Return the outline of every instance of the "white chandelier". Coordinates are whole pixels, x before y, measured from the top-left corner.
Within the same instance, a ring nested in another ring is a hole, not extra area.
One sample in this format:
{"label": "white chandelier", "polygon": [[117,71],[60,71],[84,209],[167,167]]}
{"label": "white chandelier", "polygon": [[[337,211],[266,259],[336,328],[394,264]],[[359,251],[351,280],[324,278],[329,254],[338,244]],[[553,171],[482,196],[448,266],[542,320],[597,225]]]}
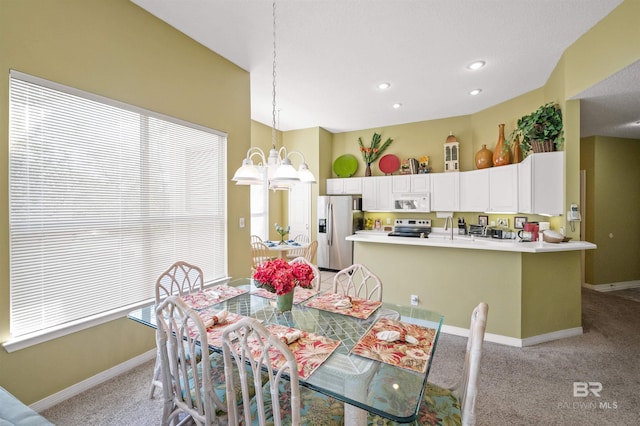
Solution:
{"label": "white chandelier", "polygon": [[[303,154],[297,151],[288,151],[284,146],[277,150],[276,145],[276,5],[274,0],[273,5],[273,63],[272,74],[273,78],[272,93],[272,145],[267,158],[261,149],[257,147],[251,147],[247,152],[246,158],[242,161],[242,166],[236,171],[232,179],[238,185],[261,185],[268,181],[270,189],[279,190],[287,190],[292,184],[303,183],[316,183],[315,177],[308,168]],[[297,171],[293,166],[289,157],[294,154],[300,155],[302,161]],[[253,157],[258,157],[258,165],[253,164]]]}

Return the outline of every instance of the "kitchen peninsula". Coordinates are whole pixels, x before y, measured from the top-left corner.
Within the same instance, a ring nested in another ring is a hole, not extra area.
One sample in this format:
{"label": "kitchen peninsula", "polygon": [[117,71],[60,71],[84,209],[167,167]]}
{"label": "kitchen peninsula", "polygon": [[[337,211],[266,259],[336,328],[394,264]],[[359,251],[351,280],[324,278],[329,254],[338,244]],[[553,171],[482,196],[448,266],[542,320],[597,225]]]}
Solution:
{"label": "kitchen peninsula", "polygon": [[481,301],[488,303],[490,310],[486,340],[514,346],[527,346],[551,340],[582,334],[581,317],[581,251],[597,248],[594,244],[580,241],[561,243],[532,242],[526,243],[510,241],[475,238],[434,233],[427,238],[404,238],[371,233],[348,236],[347,240],[354,241],[354,263],[376,265],[375,271],[384,284],[384,301],[407,305],[411,295],[418,295],[421,307],[437,310],[444,314],[443,332],[464,335],[468,327],[470,311]]}

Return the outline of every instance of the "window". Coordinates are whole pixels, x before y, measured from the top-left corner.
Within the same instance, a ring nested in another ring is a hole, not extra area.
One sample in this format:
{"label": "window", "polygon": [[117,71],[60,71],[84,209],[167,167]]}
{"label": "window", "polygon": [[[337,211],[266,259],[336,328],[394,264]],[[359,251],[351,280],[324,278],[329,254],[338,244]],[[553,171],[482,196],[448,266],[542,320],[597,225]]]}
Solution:
{"label": "window", "polygon": [[250,185],[250,209],[251,221],[250,226],[251,234],[259,236],[262,240],[268,240],[269,236],[269,227],[268,223],[269,219],[269,202],[268,183],[266,177],[266,170],[262,171],[265,175],[264,184],[260,185]]}
{"label": "window", "polygon": [[10,81],[9,178],[11,338],[63,328],[89,319],[127,310],[153,298],[156,278],[175,261],[184,260],[202,267],[207,282],[227,277],[226,176],[226,135],[222,133],[12,71]]}

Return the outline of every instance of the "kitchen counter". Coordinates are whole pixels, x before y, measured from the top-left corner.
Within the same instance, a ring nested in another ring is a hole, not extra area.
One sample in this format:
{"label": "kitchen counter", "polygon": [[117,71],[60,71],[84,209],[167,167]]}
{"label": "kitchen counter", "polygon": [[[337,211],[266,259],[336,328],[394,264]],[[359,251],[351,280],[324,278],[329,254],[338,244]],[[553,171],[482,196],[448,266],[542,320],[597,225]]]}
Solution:
{"label": "kitchen counter", "polygon": [[485,338],[489,341],[520,347],[582,334],[581,289],[581,265],[584,250],[596,249],[596,244],[580,241],[563,243],[523,242],[466,236],[454,234],[454,239],[440,228],[433,228],[429,238],[390,237],[383,232],[360,232],[346,238],[354,243],[354,263],[364,264],[380,277],[384,287],[383,300],[390,303],[409,304],[413,295],[418,296],[419,306],[444,313],[443,332],[465,336],[468,332],[469,316],[480,301],[489,304],[489,316]]}
{"label": "kitchen counter", "polygon": [[453,240],[450,239],[450,234],[442,232],[432,232],[428,238],[389,237],[386,232],[374,231],[357,231],[355,235],[348,236],[346,240],[368,243],[373,243],[403,245],[481,250],[503,251],[527,253],[541,253],[586,250],[596,249],[597,245],[584,241],[572,241],[560,243],[534,242],[520,242],[513,240],[505,240],[454,234]]}

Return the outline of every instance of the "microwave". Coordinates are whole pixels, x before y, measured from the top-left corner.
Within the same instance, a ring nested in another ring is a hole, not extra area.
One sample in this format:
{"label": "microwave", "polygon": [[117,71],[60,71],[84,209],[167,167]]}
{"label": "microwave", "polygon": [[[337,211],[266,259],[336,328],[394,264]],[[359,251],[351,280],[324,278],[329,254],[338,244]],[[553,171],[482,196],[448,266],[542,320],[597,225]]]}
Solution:
{"label": "microwave", "polygon": [[430,212],[430,193],[413,193],[409,194],[392,194],[392,210],[399,212],[422,212],[426,213]]}

